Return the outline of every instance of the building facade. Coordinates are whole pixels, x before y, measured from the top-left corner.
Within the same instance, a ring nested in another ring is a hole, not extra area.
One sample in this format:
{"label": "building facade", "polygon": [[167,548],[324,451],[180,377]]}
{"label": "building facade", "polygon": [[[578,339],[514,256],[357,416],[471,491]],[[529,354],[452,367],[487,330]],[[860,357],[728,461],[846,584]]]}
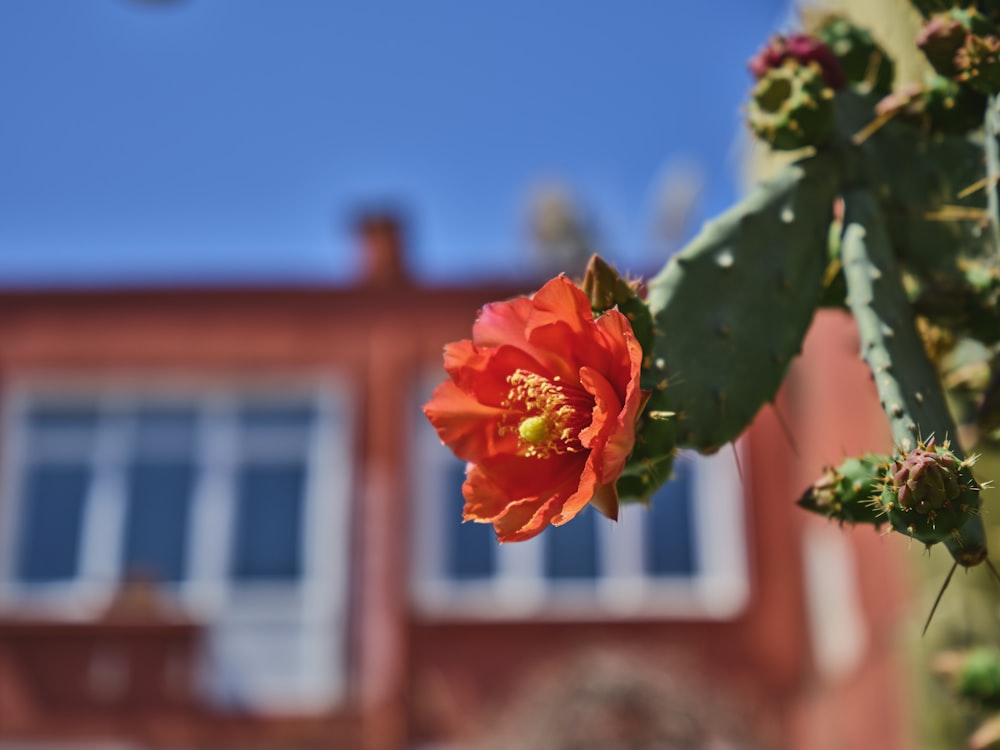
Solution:
{"label": "building facade", "polygon": [[[0,302],[0,748],[443,748],[524,747],[510,721],[556,748],[574,730],[547,721],[570,705],[600,705],[605,743],[669,735],[662,713],[621,695],[659,695],[679,712],[690,696],[711,696],[754,748],[909,748],[898,658],[881,635],[898,624],[907,591],[893,547],[865,529],[850,534],[803,514],[793,502],[824,465],[855,451],[883,447],[887,436],[846,319],[821,317],[776,408],[765,408],[739,447],[709,457],[681,454],[676,475],[647,509],[629,506],[614,526],[591,512],[528,543],[497,546],[488,526],[460,523],[462,466],[438,441],[418,410],[441,377],[441,347],[466,336],[479,306],[525,290],[504,286],[425,288],[406,278],[396,225],[379,218],[362,224],[368,271],[350,288],[174,288],[103,291],[3,290]],[[580,675],[607,677],[592,695],[559,692]],[[674,723],[701,726],[707,737],[727,723],[678,713]]]}

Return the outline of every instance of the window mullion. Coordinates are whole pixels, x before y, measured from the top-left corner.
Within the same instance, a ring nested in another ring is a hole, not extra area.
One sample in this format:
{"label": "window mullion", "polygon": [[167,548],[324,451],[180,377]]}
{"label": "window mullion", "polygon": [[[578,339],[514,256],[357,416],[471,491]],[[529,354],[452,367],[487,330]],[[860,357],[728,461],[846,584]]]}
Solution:
{"label": "window mullion", "polygon": [[121,410],[113,410],[105,403],[100,416],[97,433],[90,459],[91,480],[85,503],[78,571],[79,580],[97,596],[108,596],[118,583],[121,573],[127,493],[126,471],[133,425]]}
{"label": "window mullion", "polygon": [[192,584],[186,589],[192,603],[207,614],[215,613],[225,606],[230,586],[229,565],[234,525],[235,487],[235,471],[237,463],[237,449],[232,400],[218,395],[206,399],[201,410],[198,434],[197,477],[194,489],[190,525],[191,538],[188,562]]}

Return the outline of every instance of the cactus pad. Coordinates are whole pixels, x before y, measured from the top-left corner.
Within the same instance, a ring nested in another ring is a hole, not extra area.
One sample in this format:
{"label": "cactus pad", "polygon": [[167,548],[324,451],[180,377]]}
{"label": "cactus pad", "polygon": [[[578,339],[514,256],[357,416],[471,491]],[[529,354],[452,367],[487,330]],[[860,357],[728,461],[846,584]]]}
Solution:
{"label": "cactus pad", "polygon": [[648,302],[656,327],[654,366],[661,374],[677,416],[678,444],[709,452],[736,438],[750,422],[762,405],[773,399],[790,362],[798,352],[819,300],[827,258],[827,233],[837,186],[836,162],[832,155],[822,154],[790,166],[772,180],[755,188],[742,202],[706,226],[649,284]]}

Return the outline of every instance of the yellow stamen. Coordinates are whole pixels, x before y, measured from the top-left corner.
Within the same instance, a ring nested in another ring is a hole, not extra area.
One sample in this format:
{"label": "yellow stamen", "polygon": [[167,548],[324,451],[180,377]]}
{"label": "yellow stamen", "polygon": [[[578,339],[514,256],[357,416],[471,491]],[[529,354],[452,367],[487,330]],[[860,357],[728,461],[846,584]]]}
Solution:
{"label": "yellow stamen", "polygon": [[[509,411],[509,416],[520,416],[517,432],[521,442],[522,455],[529,457],[547,458],[552,455],[583,450],[577,436],[586,423],[592,405],[582,393],[575,393],[556,378],[551,380],[541,375],[519,369],[506,378],[511,388],[501,406]],[[513,426],[501,425],[500,430],[502,435],[511,430]]]}

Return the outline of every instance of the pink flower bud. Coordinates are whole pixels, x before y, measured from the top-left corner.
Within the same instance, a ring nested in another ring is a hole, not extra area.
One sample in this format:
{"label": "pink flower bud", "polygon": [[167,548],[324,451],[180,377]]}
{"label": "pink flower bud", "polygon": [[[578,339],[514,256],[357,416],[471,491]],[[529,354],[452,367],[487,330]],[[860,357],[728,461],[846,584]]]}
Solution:
{"label": "pink flower bud", "polygon": [[844,88],[846,81],[841,64],[830,48],[818,39],[807,34],[795,34],[786,36],[775,36],[749,62],[750,73],[759,81],[772,69],[779,67],[789,58],[803,64],[816,63],[820,68],[826,85],[835,90]]}

